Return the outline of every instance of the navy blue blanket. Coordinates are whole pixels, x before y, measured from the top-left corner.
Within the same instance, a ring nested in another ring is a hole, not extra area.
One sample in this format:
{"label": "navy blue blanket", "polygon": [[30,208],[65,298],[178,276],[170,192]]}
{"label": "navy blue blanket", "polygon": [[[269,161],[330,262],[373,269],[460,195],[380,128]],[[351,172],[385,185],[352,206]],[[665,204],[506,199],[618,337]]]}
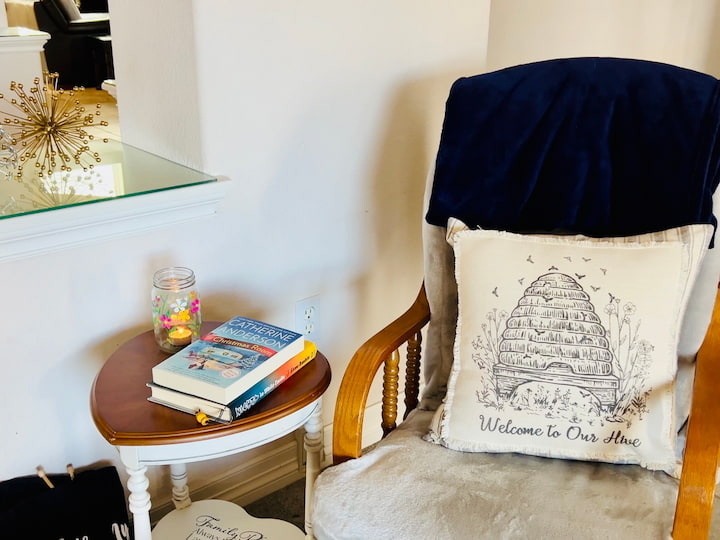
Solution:
{"label": "navy blue blanket", "polygon": [[612,58],[574,58],[534,63],[458,80],[452,87],[447,103],[433,186],[426,221],[444,227],[449,217],[457,217],[469,226],[517,232],[571,232],[600,237],[640,234],[692,223],[716,223],[712,213],[712,195],[718,184],[720,166],[718,80],[706,74],[655,62]]}

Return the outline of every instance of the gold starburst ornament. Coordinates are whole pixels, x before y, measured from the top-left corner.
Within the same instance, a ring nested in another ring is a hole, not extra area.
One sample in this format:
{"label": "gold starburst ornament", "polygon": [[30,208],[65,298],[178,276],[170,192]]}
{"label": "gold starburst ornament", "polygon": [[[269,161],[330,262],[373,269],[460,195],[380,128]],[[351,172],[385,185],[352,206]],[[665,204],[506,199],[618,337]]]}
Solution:
{"label": "gold starburst ornament", "polygon": [[[58,89],[58,73],[45,73],[42,87],[39,78],[35,78],[34,84],[27,92],[21,83],[11,82],[10,89],[14,96],[8,98],[0,93],[0,98],[18,113],[4,111],[3,126],[17,152],[18,160],[15,176],[22,183],[26,165],[32,165],[35,175],[43,180],[57,173],[69,173],[80,168],[84,173],[91,172],[95,164],[101,161],[99,153],[90,149],[90,141],[96,139],[86,129],[93,126],[108,126],[107,122],[99,120],[100,108],[98,103],[94,112],[88,112],[75,95],[85,89],[77,86],[71,90]],[[102,142],[109,142],[105,137]]]}

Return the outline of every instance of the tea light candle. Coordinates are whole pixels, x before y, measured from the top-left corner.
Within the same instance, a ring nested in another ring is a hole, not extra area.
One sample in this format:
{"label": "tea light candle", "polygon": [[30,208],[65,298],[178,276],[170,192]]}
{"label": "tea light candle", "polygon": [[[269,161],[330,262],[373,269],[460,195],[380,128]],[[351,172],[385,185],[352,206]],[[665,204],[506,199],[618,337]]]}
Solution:
{"label": "tea light candle", "polygon": [[174,326],[169,330],[168,335],[168,341],[173,345],[178,346],[182,346],[190,344],[192,336],[192,331],[188,328],[184,326]]}

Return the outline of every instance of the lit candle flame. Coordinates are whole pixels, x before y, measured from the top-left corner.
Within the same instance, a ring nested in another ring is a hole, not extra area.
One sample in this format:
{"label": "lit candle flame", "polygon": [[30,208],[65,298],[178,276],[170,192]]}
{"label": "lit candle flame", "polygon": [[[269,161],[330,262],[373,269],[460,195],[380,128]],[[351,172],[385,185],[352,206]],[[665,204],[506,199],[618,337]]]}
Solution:
{"label": "lit candle flame", "polygon": [[175,326],[169,330],[168,335],[168,339],[170,343],[177,346],[180,345],[186,345],[191,342],[192,332],[190,329],[184,326]]}

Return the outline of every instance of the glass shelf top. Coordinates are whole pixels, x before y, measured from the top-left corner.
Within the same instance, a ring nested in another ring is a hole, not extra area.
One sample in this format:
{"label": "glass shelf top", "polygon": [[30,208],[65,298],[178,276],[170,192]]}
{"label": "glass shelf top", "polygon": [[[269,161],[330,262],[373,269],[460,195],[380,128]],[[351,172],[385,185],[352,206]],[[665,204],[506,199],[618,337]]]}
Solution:
{"label": "glass shelf top", "polygon": [[189,186],[216,182],[217,178],[115,140],[97,141],[94,150],[98,152],[101,160],[86,172],[56,173],[45,179],[37,178],[27,166],[22,178],[0,178],[0,219],[49,211],[55,209],[78,206]]}

